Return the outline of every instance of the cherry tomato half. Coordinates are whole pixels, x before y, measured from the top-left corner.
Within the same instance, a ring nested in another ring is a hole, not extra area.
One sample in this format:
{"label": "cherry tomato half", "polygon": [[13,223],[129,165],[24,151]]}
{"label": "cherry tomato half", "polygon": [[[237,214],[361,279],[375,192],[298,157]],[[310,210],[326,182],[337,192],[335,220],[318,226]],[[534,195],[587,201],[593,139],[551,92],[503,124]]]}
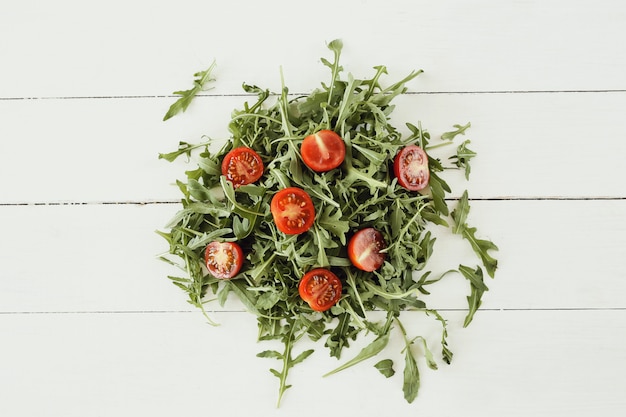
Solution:
{"label": "cherry tomato half", "polygon": [[229,279],[235,276],[240,270],[242,266],[244,256],[241,248],[236,242],[223,242],[213,241],[206,246],[205,253],[205,261],[208,271],[215,277],[221,279]]}
{"label": "cherry tomato half", "polygon": [[271,203],[270,208],[275,224],[280,231],[286,234],[299,234],[305,232],[312,226],[315,216],[315,209],[312,201],[310,197],[304,190],[294,187],[290,187],[278,191],[273,197]]}
{"label": "cherry tomato half", "polygon": [[234,187],[236,188],[242,185],[253,183],[259,179],[263,174],[264,166],[261,157],[252,149],[245,147],[237,147],[226,154],[222,162],[221,170],[223,175],[232,182]]}
{"label": "cherry tomato half", "polygon": [[424,150],[416,145],[409,145],[402,149],[396,156],[394,162],[394,172],[399,184],[410,191],[419,191],[423,189],[428,185],[430,174],[428,163],[428,158]]}
{"label": "cherry tomato half", "polygon": [[303,161],[308,167],[317,172],[323,172],[331,170],[339,166],[344,160],[346,151],[344,142],[338,134],[331,130],[322,130],[314,134],[305,137],[301,145],[301,153]]}
{"label": "cherry tomato half", "polygon": [[380,253],[386,248],[386,243],[381,233],[377,230],[373,228],[364,228],[355,233],[348,243],[348,256],[353,265],[361,270],[370,272],[376,270],[384,263],[385,257],[385,252]]}
{"label": "cherry tomato half", "polygon": [[325,311],[329,309],[338,302],[341,297],[342,287],[340,279],[333,273],[329,270],[324,268],[317,268],[306,273],[301,279],[299,286],[299,293],[301,298],[308,303],[313,310],[318,311]]}

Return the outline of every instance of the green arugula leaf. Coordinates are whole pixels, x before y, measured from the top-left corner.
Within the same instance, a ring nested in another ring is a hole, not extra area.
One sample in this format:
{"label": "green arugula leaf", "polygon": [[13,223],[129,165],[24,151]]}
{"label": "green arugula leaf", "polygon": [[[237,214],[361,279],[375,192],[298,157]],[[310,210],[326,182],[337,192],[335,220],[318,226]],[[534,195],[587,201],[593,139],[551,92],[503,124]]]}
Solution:
{"label": "green arugula leaf", "polygon": [[387,378],[391,377],[395,374],[395,370],[393,368],[393,361],[390,359],[385,359],[380,361],[374,365],[376,369]]}
{"label": "green arugula leaf", "polygon": [[207,142],[196,144],[191,144],[184,141],[180,141],[179,145],[177,150],[169,153],[159,153],[158,158],[168,160],[166,161],[172,162],[182,155],[186,155],[189,159],[191,156],[191,152],[196,149],[205,147],[211,142]]}
{"label": "green arugula leaf", "polygon": [[411,346],[415,339],[411,340],[408,339],[407,333],[403,325],[397,317],[396,322],[401,331],[404,338],[405,344],[404,352],[405,356],[405,364],[403,374],[403,391],[405,400],[409,403],[412,403],[415,399],[417,397],[420,385],[420,376],[416,360],[411,350]]}
{"label": "green arugula leaf", "polygon": [[456,124],[452,127],[456,128],[456,130],[448,132],[446,132],[441,135],[441,139],[444,140],[448,140],[450,141],[454,139],[458,134],[464,135],[466,130],[470,127],[471,127],[471,123],[469,121],[466,125],[462,125]]}
{"label": "green arugula leaf", "polygon": [[354,357],[350,360],[346,362],[342,365],[327,373],[322,376],[326,377],[332,375],[355,365],[359,363],[375,356],[381,352],[387,345],[389,341],[389,333],[385,333],[375,339],[368,345],[364,348]]}
{"label": "green arugula leaf", "polygon": [[469,176],[471,171],[470,160],[476,156],[476,152],[475,152],[466,147],[470,142],[470,140],[466,140],[457,147],[457,153],[449,158],[450,160],[454,161],[456,166],[459,168],[464,168],[465,176],[466,180],[469,180]]}
{"label": "green arugula leaf", "polygon": [[441,339],[442,351],[442,357],[444,361],[448,364],[450,364],[452,360],[453,356],[453,352],[449,349],[447,341],[448,334],[447,329],[447,322],[444,318],[438,311],[434,310],[425,310],[427,314],[433,314],[437,320],[441,323],[442,327],[442,335]]}
{"label": "green arugula leaf", "polygon": [[346,235],[350,230],[349,222],[346,220],[342,220],[343,216],[342,209],[331,206],[326,206],[317,221],[319,225],[337,237],[342,245],[346,245]]}
{"label": "green arugula leaf", "polygon": [[163,121],[167,120],[179,113],[186,111],[191,102],[197,94],[207,89],[206,84],[209,82],[214,80],[211,76],[216,65],[215,60],[208,69],[198,72],[194,74],[193,88],[187,90],[174,92],[175,95],[181,96],[178,100],[171,105],[164,117]]}
{"label": "green arugula leaf", "polygon": [[471,322],[476,312],[482,304],[481,298],[485,291],[489,291],[487,287],[484,283],[482,270],[479,266],[475,269],[462,265],[459,265],[459,272],[470,281],[470,285],[471,291],[470,296],[467,297],[469,307],[469,311],[464,321],[464,327],[467,327]]}
{"label": "green arugula leaf", "polygon": [[455,225],[452,231],[457,234],[461,234],[470,244],[475,253],[479,256],[489,276],[494,277],[497,266],[497,260],[490,255],[488,251],[493,250],[497,252],[498,248],[492,241],[481,239],[476,238],[475,234],[477,230],[475,227],[469,227],[466,222],[470,209],[467,189],[466,189],[452,214]]}
{"label": "green arugula leaf", "polygon": [[420,385],[420,378],[416,360],[411,351],[407,346],[405,353],[405,365],[403,375],[403,391],[405,400],[409,403],[411,403],[416,399]]}
{"label": "green arugula leaf", "polygon": [[289,371],[295,365],[302,362],[314,352],[312,349],[304,351],[294,358],[292,356],[293,347],[298,340],[305,334],[306,328],[303,329],[302,322],[297,320],[289,320],[286,329],[286,333],[281,338],[284,346],[284,350],[282,354],[276,351],[264,351],[258,354],[258,357],[278,359],[282,362],[282,368],[280,371],[270,368],[270,372],[279,379],[280,383],[279,388],[279,393],[277,403],[278,408],[285,391],[292,386],[286,383]]}

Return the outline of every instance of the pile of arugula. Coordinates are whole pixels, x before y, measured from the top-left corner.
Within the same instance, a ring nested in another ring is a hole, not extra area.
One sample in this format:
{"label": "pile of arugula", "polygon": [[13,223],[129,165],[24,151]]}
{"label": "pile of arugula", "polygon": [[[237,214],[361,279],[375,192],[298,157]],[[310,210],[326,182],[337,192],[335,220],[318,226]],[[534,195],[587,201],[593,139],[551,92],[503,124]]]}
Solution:
{"label": "pile of arugula", "polygon": [[[382,353],[390,338],[392,328],[399,328],[405,341],[404,396],[409,403],[416,398],[419,387],[419,374],[412,344],[420,342],[429,367],[436,369],[437,365],[423,337],[410,338],[400,320],[402,310],[418,310],[432,316],[441,323],[442,360],[449,364],[453,356],[447,344],[447,321],[439,312],[428,307],[419,296],[429,293],[427,288],[452,272],[458,272],[469,281],[468,311],[464,324],[469,326],[487,288],[483,278],[483,266],[489,276],[494,277],[497,262],[488,252],[497,248],[491,241],[478,239],[475,228],[465,224],[470,208],[466,190],[451,213],[445,196],[452,191],[439,174],[447,168],[462,168],[469,180],[470,161],[476,154],[467,147],[469,140],[462,142],[450,158],[451,167],[444,167],[441,160],[429,156],[430,182],[426,192],[415,193],[398,186],[393,174],[392,161],[397,152],[407,144],[416,144],[427,151],[442,144],[430,145],[430,134],[418,125],[408,124],[404,134],[389,123],[393,99],[406,91],[406,84],[422,72],[412,72],[403,79],[385,88],[379,83],[387,68],[378,65],[372,79],[342,78],[343,68],[338,64],[343,43],[336,40],[327,45],[334,55],[333,62],[322,58],[322,63],[331,70],[331,81],[307,95],[291,97],[284,83],[280,95],[249,84],[243,86],[246,93],[256,96],[256,101],[233,112],[229,127],[231,138],[217,151],[211,151],[211,143],[193,144],[181,141],[176,151],[158,156],[169,161],[198,149],[197,168],[186,172],[186,182],[176,181],[183,195],[181,209],[159,234],[169,242],[169,252],[160,258],[182,269],[182,275],[168,277],[188,295],[190,303],[199,308],[213,325],[205,309],[206,297],[211,292],[222,306],[230,294],[236,295],[248,311],[258,316],[259,340],[279,340],[283,346],[282,352],[270,350],[259,353],[259,357],[278,359],[281,368],[270,370],[280,380],[278,404],[289,385],[287,381],[289,370],[306,359],[314,350],[306,350],[296,355],[293,350],[296,342],[305,336],[324,344],[331,356],[339,358],[352,340],[363,333],[373,333],[376,338],[352,359],[328,374],[337,372]],[[277,190],[295,185],[308,191],[314,202],[317,215],[313,228],[301,235],[285,235],[276,229],[270,211],[270,200]],[[443,226],[466,238],[480,260],[479,266],[459,265],[458,269],[434,276],[425,268],[434,248],[435,238],[427,228],[429,224]],[[329,172],[315,173],[302,164],[298,145],[304,137],[321,129],[333,129],[345,140],[346,156],[343,165]],[[298,296],[298,281],[304,273],[315,267],[330,267],[344,282],[344,294],[340,301],[326,313],[313,312]],[[346,254],[346,241],[353,232],[364,227],[373,227],[382,232],[388,245],[385,264],[376,272],[365,272],[353,267]],[[236,188],[221,175],[221,160],[228,151],[239,146],[250,147],[263,157],[265,174],[257,183]],[[238,241],[247,256],[243,269],[233,280],[219,280],[207,273],[203,259],[204,247],[213,240]],[[180,96],[167,113],[165,119],[185,110],[195,96],[205,90],[214,68],[213,64],[209,69],[196,74],[193,89],[174,93]],[[395,373],[391,359],[383,359],[374,365],[387,377]],[[444,143],[450,144],[469,127],[469,123],[441,136]],[[370,311],[386,311],[386,319],[380,323],[367,317]]]}

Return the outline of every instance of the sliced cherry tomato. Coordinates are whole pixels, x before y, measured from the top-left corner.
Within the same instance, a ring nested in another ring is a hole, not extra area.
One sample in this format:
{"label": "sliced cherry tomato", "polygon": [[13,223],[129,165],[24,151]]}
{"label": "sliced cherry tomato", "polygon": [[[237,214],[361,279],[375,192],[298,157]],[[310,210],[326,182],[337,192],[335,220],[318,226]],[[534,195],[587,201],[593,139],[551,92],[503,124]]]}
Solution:
{"label": "sliced cherry tomato", "polygon": [[306,273],[301,279],[299,286],[299,293],[301,298],[308,303],[313,310],[318,311],[325,311],[329,309],[338,302],[341,297],[342,289],[342,285],[340,279],[333,273],[329,270],[324,268],[317,268]]}
{"label": "sliced cherry tomato", "polygon": [[299,234],[305,232],[312,226],[315,216],[315,209],[312,201],[310,197],[304,190],[294,187],[290,187],[281,190],[276,193],[272,199],[270,207],[275,224],[280,231],[286,234]]}
{"label": "sliced cherry tomato", "polygon": [[402,149],[396,156],[394,162],[394,172],[399,184],[410,191],[419,191],[423,189],[428,185],[430,174],[428,163],[428,158],[423,149],[416,145],[409,145]]}
{"label": "sliced cherry tomato", "polygon": [[322,130],[314,134],[305,137],[301,145],[301,153],[303,161],[308,167],[317,172],[323,172],[331,170],[339,166],[344,160],[346,151],[344,142],[338,134],[331,130]]}
{"label": "sliced cherry tomato", "polygon": [[384,263],[386,253],[382,252],[386,247],[386,243],[381,233],[377,230],[373,228],[365,228],[358,231],[350,240],[348,246],[348,257],[354,266],[362,270],[370,272],[376,270]]}
{"label": "sliced cherry tomato", "polygon": [[264,166],[261,157],[252,149],[245,147],[238,147],[227,153],[222,162],[221,170],[223,175],[232,182],[234,187],[236,188],[242,185],[253,183],[262,177]]}
{"label": "sliced cherry tomato", "polygon": [[236,242],[223,242],[213,241],[206,246],[205,253],[205,261],[208,271],[215,277],[221,279],[229,279],[235,276],[240,270],[242,266],[244,256],[241,248]]}

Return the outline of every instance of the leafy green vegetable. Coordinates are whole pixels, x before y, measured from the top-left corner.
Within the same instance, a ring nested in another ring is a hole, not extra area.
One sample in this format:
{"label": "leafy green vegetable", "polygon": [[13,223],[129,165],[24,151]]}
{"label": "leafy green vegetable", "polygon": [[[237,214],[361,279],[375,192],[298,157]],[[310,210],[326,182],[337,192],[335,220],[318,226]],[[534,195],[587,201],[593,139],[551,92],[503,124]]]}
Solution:
{"label": "leafy green vegetable", "polygon": [[[430,135],[419,123],[406,123],[406,129],[398,129],[391,122],[394,98],[406,92],[406,84],[422,73],[415,70],[400,80],[387,86],[382,85],[387,69],[377,65],[370,79],[358,79],[349,74],[344,77],[339,60],[343,44],[335,39],[328,46],[333,55],[332,61],[322,58],[322,64],[331,70],[330,80],[308,94],[293,97],[284,83],[278,95],[254,85],[242,85],[249,101],[233,111],[228,128],[231,136],[216,150],[214,141],[195,145],[180,141],[178,150],[158,156],[168,161],[196,153],[197,168],[186,171],[187,181],[176,181],[182,195],[180,209],[159,234],[169,243],[168,253],[159,257],[181,271],[169,277],[208,318],[204,305],[214,300],[224,306],[232,294],[258,321],[258,340],[280,342],[283,350],[264,350],[258,356],[278,361],[280,365],[270,371],[279,381],[279,404],[289,386],[289,371],[311,355],[312,349],[295,354],[297,342],[304,337],[324,345],[331,356],[340,360],[353,341],[365,334],[373,335],[373,340],[357,354],[325,375],[331,375],[377,356],[389,348],[394,322],[401,331],[405,342],[404,395],[409,403],[416,398],[420,384],[414,341],[421,341],[423,354],[429,367],[436,370],[436,361],[423,336],[410,339],[399,319],[405,310],[415,310],[434,317],[441,325],[441,359],[449,364],[453,355],[448,346],[447,320],[437,311],[428,307],[421,295],[454,270],[434,272],[426,269],[435,247],[437,226],[448,228],[467,239],[492,277],[497,261],[486,252],[496,248],[493,243],[475,238],[476,229],[468,227],[469,200],[466,191],[451,215],[454,225],[449,225],[448,195],[452,192],[442,175],[446,170],[440,160],[429,155],[430,186],[423,194],[413,193],[396,184],[391,163],[400,149],[411,144],[417,144],[427,151],[440,145],[430,145]],[[312,196],[316,215],[313,227],[301,235],[284,235],[274,224],[270,210],[271,197],[279,190],[291,186],[303,188]],[[304,137],[322,129],[332,129],[342,136],[346,146],[345,160],[339,168],[323,173],[312,172],[302,163],[299,146]],[[298,282],[305,272],[317,267],[329,267],[344,282],[342,299],[329,310],[322,313],[313,311],[298,295]],[[370,273],[354,268],[347,256],[347,244],[350,236],[362,227],[373,227],[381,232],[387,244],[385,262],[379,270]],[[263,177],[255,183],[236,188],[221,175],[221,162],[226,153],[238,146],[248,146],[261,155],[265,168]],[[229,281],[221,281],[208,274],[203,259],[204,247],[212,240],[237,241],[246,255],[241,273]],[[472,292],[468,299],[468,325],[479,305],[485,289],[480,268],[475,270],[461,265],[458,271],[470,281]],[[166,119],[187,108],[193,98],[210,79],[213,66],[197,75],[192,90],[177,92],[182,97],[167,111]],[[469,174],[469,161],[475,154],[466,149],[467,141],[457,147],[456,166]],[[376,362],[376,368],[387,377],[395,373],[390,360]],[[443,135],[448,144],[469,127],[469,123]],[[387,314],[383,321],[371,318],[381,311]]]}
{"label": "leafy green vegetable", "polygon": [[176,102],[172,104],[163,119],[164,121],[169,119],[175,115],[186,110],[195,96],[199,93],[207,89],[206,84],[211,81],[215,81],[210,77],[216,65],[215,60],[208,69],[198,72],[194,74],[195,79],[194,79],[192,88],[188,90],[178,91],[174,92],[175,95],[181,96]]}
{"label": "leafy green vegetable", "polygon": [[464,322],[464,327],[467,327],[471,322],[474,315],[482,303],[481,299],[484,292],[489,290],[485,284],[484,284],[482,268],[478,267],[474,270],[471,268],[460,264],[459,268],[459,272],[470,281],[470,285],[471,291],[470,296],[467,297],[469,306],[469,311]]}
{"label": "leafy green vegetable", "polygon": [[273,358],[282,361],[283,366],[282,370],[270,369],[271,373],[279,379],[280,383],[278,400],[277,405],[279,405],[284,392],[292,386],[287,384],[287,377],[289,369],[297,364],[302,362],[314,352],[312,349],[303,351],[294,358],[292,358],[292,352],[294,344],[305,334],[302,330],[302,322],[297,320],[288,320],[287,324],[284,328],[282,341],[284,345],[284,352],[280,353],[276,351],[265,351],[257,354],[258,357]]}
{"label": "leafy green vegetable", "polygon": [[459,168],[464,168],[465,172],[465,178],[469,181],[469,176],[471,171],[470,160],[476,156],[476,152],[475,152],[466,147],[470,142],[470,140],[466,140],[457,147],[457,153],[449,158],[449,159],[454,161],[456,166]]}
{"label": "leafy green vegetable", "polygon": [[454,127],[457,129],[455,131],[445,132],[441,137],[442,140],[453,140],[458,134],[464,135],[466,130],[472,125],[469,121],[466,125],[462,125],[456,124],[452,127]]}
{"label": "leafy green vegetable", "polygon": [[378,369],[387,379],[395,374],[395,370],[393,368],[393,361],[390,359],[385,359],[380,361],[374,365],[376,369]]}
{"label": "leafy green vegetable", "polygon": [[452,213],[452,217],[455,223],[453,230],[454,233],[459,234],[469,241],[473,250],[480,258],[489,276],[494,277],[497,266],[497,260],[490,255],[487,251],[499,249],[492,241],[476,238],[475,234],[477,230],[475,227],[469,227],[466,222],[470,209],[467,189],[459,201],[457,207]]}

